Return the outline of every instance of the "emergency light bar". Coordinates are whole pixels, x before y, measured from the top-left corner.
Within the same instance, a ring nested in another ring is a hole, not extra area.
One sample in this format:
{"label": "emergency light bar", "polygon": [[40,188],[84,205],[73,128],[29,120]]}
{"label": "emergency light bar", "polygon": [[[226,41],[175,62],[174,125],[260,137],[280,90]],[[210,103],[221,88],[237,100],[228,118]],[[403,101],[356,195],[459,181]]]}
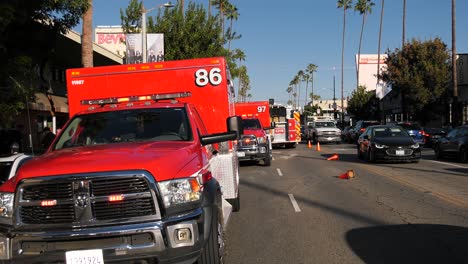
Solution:
{"label": "emergency light bar", "polygon": [[97,105],[114,104],[126,102],[132,102],[152,100],[158,101],[159,100],[175,99],[179,98],[190,97],[192,93],[188,92],[181,92],[177,93],[157,94],[140,96],[120,97],[106,98],[98,99],[82,100],[81,103],[83,105]]}

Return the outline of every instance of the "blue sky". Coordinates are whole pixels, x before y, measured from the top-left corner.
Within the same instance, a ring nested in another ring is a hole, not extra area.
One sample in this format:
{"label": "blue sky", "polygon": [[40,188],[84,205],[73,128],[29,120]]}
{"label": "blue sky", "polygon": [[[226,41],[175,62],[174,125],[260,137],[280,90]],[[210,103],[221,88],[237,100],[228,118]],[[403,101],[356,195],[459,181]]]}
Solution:
{"label": "blue sky", "polygon": [[[341,53],[343,10],[336,7],[337,0],[300,0],[294,1],[248,0],[230,0],[238,8],[240,15],[233,29],[243,37],[232,43],[233,48],[241,48],[247,55],[245,64],[248,68],[251,85],[252,100],[266,100],[273,97],[277,102],[285,103],[288,99],[287,86],[299,70],[304,70],[309,63],[318,64],[318,70],[314,75],[314,93],[319,95],[324,99],[331,99],[333,95],[333,74],[336,78],[336,94],[339,99],[341,92]],[[407,0],[406,39],[429,40],[439,36],[451,49],[451,0]],[[354,57],[357,52],[362,18],[356,11],[348,10],[347,17],[345,44],[344,83],[344,95],[351,94],[356,82]],[[385,4],[381,51],[392,50],[401,46],[402,40],[402,18],[403,0],[386,0]],[[120,25],[120,8],[124,9],[128,6],[129,0],[93,0],[94,4],[93,25]],[[374,0],[375,5],[365,27],[361,54],[377,54],[381,0]],[[457,53],[468,53],[468,17],[464,14],[468,9],[468,1],[457,1]],[[146,8],[154,7],[166,2],[158,0],[143,0]],[[195,0],[195,2],[207,5],[208,0]],[[302,85],[301,98],[305,93],[305,85]],[[156,15],[155,11],[147,15]]]}

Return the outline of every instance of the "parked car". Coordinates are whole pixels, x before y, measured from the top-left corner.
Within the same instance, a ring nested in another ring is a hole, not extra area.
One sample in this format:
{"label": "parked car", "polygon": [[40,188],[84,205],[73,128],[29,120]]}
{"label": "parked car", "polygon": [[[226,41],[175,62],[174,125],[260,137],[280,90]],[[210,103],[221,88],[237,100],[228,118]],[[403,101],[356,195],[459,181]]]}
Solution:
{"label": "parked car", "polygon": [[424,146],[429,147],[433,147],[436,141],[442,137],[446,136],[448,132],[449,131],[443,128],[433,127],[423,127],[424,145]]}
{"label": "parked car", "polygon": [[375,120],[360,120],[356,122],[356,124],[352,130],[352,131],[350,134],[351,143],[352,143],[356,142],[359,137],[365,130],[368,126],[375,125],[380,125],[380,122]]}
{"label": "parked car", "polygon": [[375,125],[367,127],[365,131],[360,136],[358,139],[357,154],[359,159],[365,158],[370,162],[375,162],[380,160],[385,161],[403,161],[418,162],[421,158],[421,145],[414,140],[404,129],[398,126],[388,125]]}
{"label": "parked car", "polygon": [[418,123],[412,122],[400,122],[395,125],[397,125],[405,129],[408,133],[417,143],[424,144],[424,133],[423,129]]}
{"label": "parked car", "polygon": [[439,138],[435,143],[434,148],[436,159],[440,159],[446,156],[452,156],[456,157],[459,161],[464,163],[468,162],[468,125],[464,125],[455,128],[452,130],[444,137]]}
{"label": "parked car", "polygon": [[351,141],[350,138],[350,132],[352,128],[351,126],[347,126],[342,130],[341,137],[342,141],[348,143]]}
{"label": "parked car", "polygon": [[18,169],[26,162],[32,158],[32,156],[21,153],[17,153],[9,156],[4,157],[0,157],[0,185],[2,184],[15,175]]}

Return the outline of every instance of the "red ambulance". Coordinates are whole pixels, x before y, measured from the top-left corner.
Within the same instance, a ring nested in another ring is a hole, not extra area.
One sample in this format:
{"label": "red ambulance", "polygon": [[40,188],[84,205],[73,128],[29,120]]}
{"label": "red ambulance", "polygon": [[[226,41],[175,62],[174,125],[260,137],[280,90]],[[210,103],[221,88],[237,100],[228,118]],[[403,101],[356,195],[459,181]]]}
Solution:
{"label": "red ambulance", "polygon": [[25,164],[14,177],[0,187],[0,244],[2,248],[0,259],[7,262],[24,263],[100,263],[118,261],[127,263],[137,261],[153,263],[221,263],[224,249],[223,229],[231,212],[239,210],[239,183],[238,162],[234,143],[241,133],[239,117],[234,116],[234,91],[224,57],[191,60],[73,69],[67,70],[67,83],[70,118],[46,153]]}
{"label": "red ambulance", "polygon": [[271,166],[272,154],[271,142],[269,134],[270,124],[270,120],[269,101],[257,101],[255,102],[239,102],[235,104],[236,115],[241,116],[242,120],[243,133],[240,140],[238,141],[237,150],[239,160],[250,160],[263,161],[264,166]]}

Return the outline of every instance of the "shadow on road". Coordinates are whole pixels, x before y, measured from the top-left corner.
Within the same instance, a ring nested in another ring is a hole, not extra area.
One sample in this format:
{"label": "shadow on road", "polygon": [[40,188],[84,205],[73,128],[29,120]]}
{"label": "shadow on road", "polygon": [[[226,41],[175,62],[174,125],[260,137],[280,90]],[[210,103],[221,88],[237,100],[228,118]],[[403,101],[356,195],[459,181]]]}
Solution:
{"label": "shadow on road", "polygon": [[392,225],[361,228],[351,230],[346,233],[346,240],[352,250],[362,259],[364,263],[468,263],[468,250],[467,246],[468,236],[468,228],[455,226],[423,224],[410,224],[406,225]]}

